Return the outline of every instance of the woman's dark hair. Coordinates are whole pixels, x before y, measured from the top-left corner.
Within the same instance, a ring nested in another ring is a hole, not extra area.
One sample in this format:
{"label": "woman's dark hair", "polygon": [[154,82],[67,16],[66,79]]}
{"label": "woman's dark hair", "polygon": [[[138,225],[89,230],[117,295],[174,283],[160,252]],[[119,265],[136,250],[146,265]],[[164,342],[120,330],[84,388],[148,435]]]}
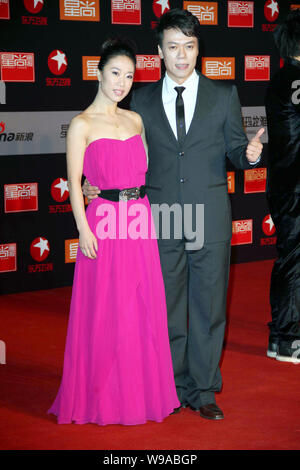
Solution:
{"label": "woman's dark hair", "polygon": [[170,29],[177,29],[187,36],[191,37],[193,36],[198,38],[198,44],[200,49],[201,43],[201,29],[199,21],[197,17],[187,10],[183,10],[178,8],[175,8],[170,10],[161,16],[158,22],[158,24],[155,30],[157,42],[161,48],[162,47],[163,35],[164,31]]}
{"label": "woman's dark hair", "polygon": [[119,39],[107,39],[103,44],[101,50],[101,57],[98,66],[98,70],[102,71],[108,61],[114,57],[119,56],[127,56],[133,63],[136,67],[136,58],[133,46],[129,45],[128,41],[123,40]]}
{"label": "woman's dark hair", "polygon": [[284,21],[278,26],[274,32],[274,39],[277,47],[279,51],[281,57],[285,59],[291,57],[289,58],[300,56],[300,9],[296,10],[291,10]]}

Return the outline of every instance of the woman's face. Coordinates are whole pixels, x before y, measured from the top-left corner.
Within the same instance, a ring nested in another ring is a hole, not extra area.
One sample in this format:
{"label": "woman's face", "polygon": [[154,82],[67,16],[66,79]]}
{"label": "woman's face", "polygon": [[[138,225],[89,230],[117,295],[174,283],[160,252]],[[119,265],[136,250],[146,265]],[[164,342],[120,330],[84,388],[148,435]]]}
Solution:
{"label": "woman's face", "polygon": [[112,58],[107,62],[102,71],[99,72],[98,76],[100,83],[102,92],[113,102],[119,102],[126,97],[130,90],[133,82],[135,68],[134,64],[130,58],[124,55],[120,55]]}

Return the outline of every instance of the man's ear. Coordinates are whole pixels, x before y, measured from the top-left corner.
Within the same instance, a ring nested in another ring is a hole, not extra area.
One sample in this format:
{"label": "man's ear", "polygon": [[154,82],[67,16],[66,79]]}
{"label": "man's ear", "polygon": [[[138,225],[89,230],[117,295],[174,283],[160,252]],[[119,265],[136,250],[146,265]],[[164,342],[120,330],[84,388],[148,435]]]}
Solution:
{"label": "man's ear", "polygon": [[161,59],[164,59],[163,53],[161,48],[158,44],[158,53]]}

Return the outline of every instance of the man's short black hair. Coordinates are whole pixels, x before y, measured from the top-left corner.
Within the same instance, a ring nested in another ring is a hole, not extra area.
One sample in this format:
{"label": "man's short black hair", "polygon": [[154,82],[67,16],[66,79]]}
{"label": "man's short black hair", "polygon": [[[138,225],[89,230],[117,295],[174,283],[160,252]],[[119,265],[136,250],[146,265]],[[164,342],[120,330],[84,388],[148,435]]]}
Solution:
{"label": "man's short black hair", "polygon": [[281,57],[285,59],[300,56],[300,9],[290,11],[285,20],[278,26],[274,32],[274,37],[276,45],[279,51]]}
{"label": "man's short black hair", "polygon": [[198,40],[199,50],[201,46],[201,40],[200,25],[199,21],[197,17],[187,10],[183,10],[178,8],[174,8],[163,14],[160,18],[157,26],[155,31],[156,35],[157,42],[161,48],[162,47],[163,35],[164,31],[170,29],[177,29],[187,36],[192,37],[192,36],[197,37]]}

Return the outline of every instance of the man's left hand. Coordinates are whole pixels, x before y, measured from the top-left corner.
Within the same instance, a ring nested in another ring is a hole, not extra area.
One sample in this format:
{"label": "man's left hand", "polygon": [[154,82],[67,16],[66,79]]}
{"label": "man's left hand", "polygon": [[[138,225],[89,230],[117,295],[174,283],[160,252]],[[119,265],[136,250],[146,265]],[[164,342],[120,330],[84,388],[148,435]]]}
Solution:
{"label": "man's left hand", "polygon": [[264,128],[261,128],[256,134],[253,139],[252,138],[248,145],[246,152],[246,156],[249,162],[253,163],[256,162],[260,155],[262,151],[263,147],[263,145],[260,140],[261,135],[264,133]]}

